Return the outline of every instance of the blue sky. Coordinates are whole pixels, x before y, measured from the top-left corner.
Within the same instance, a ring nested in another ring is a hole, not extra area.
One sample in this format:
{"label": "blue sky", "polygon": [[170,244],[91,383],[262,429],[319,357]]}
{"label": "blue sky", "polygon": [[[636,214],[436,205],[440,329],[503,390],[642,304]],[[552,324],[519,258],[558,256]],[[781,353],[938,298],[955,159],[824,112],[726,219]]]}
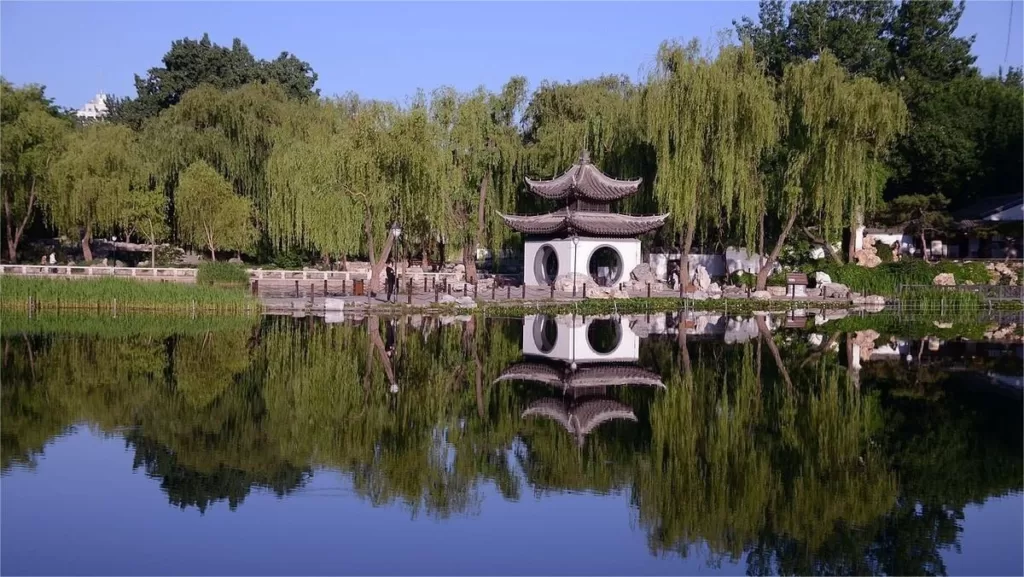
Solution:
{"label": "blue sky", "polygon": [[[0,5],[0,73],[14,84],[41,83],[60,106],[79,107],[100,90],[119,95],[134,95],[133,75],[158,65],[173,40],[184,37],[199,38],[205,31],[219,44],[228,45],[239,36],[258,58],[272,58],[286,49],[312,64],[325,96],[354,91],[365,97],[402,100],[420,88],[429,89],[448,84],[464,91],[482,85],[495,89],[515,73],[525,75],[533,88],[543,80],[577,80],[605,73],[636,75],[642,66],[651,62],[660,40],[672,38],[711,40],[742,15],[756,16],[757,2],[726,1],[634,2],[411,2],[57,2],[4,0]],[[1024,55],[1022,0],[1013,0],[1012,27],[1010,23],[1011,0],[974,0],[969,2],[959,32],[978,36],[973,49],[984,72],[995,73],[1000,65],[1021,65]],[[1008,30],[1011,47],[1006,55]]]}

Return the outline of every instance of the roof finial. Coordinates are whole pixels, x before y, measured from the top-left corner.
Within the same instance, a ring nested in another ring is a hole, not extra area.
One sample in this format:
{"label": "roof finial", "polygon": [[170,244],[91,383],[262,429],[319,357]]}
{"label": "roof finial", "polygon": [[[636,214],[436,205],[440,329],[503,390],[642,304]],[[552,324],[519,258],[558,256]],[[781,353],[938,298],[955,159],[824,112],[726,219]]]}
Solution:
{"label": "roof finial", "polygon": [[579,164],[590,164],[590,155],[588,150],[585,147],[581,152],[579,159]]}

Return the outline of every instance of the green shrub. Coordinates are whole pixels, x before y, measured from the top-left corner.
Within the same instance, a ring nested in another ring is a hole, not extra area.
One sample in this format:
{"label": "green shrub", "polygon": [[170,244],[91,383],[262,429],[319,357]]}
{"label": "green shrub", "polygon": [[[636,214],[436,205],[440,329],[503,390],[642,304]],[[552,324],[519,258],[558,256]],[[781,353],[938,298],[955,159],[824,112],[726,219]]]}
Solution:
{"label": "green shrub", "polygon": [[249,279],[248,273],[244,265],[231,263],[217,262],[203,262],[198,267],[196,279],[197,284],[204,285],[218,285],[247,286]]}
{"label": "green shrub", "polygon": [[893,262],[893,252],[891,247],[887,244],[881,241],[877,241],[874,246],[877,255],[883,263],[889,263]]}
{"label": "green shrub", "polygon": [[982,263],[960,263],[948,261],[932,264],[919,260],[903,260],[895,263],[885,263],[873,268],[869,268],[850,263],[840,265],[832,262],[820,263],[813,266],[805,266],[804,270],[809,273],[820,271],[827,273],[834,282],[846,285],[853,291],[865,294],[874,294],[886,296],[895,296],[902,285],[932,285],[935,276],[941,273],[952,273],[958,285],[970,281],[977,284],[987,284],[990,276]]}
{"label": "green shrub", "polygon": [[259,301],[242,290],[212,286],[116,278],[78,279],[61,277],[47,278],[30,278],[5,275],[0,284],[0,309],[18,309],[26,307],[30,297],[39,308],[111,310],[116,300],[117,310],[170,310],[189,311],[193,309],[235,312],[258,307]]}

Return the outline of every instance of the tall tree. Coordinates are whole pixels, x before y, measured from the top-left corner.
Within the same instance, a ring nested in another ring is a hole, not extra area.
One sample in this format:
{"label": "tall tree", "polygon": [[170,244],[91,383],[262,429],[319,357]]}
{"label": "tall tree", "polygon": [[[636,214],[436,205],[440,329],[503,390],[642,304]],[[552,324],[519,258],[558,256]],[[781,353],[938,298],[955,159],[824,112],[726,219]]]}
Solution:
{"label": "tall tree", "polygon": [[52,189],[44,198],[52,222],[61,232],[80,231],[81,245],[84,260],[92,261],[92,254],[90,244],[95,234],[114,230],[121,222],[122,214],[129,200],[138,188],[147,186],[145,168],[136,134],[129,127],[100,123],[94,123],[75,130],[69,139],[67,149],[51,169]]}
{"label": "tall tree", "polygon": [[7,247],[7,257],[10,263],[16,262],[18,246],[27,228],[34,220],[39,199],[51,185],[49,170],[61,153],[72,124],[66,117],[60,114],[45,95],[43,86],[30,85],[18,88],[0,78],[0,162],[2,169],[0,176],[0,188],[2,192],[4,231]]}
{"label": "tall tree", "polygon": [[479,89],[468,95],[461,95],[448,88],[436,91],[431,104],[432,120],[437,123],[441,133],[440,146],[451,159],[452,199],[456,208],[454,222],[447,235],[460,230],[467,281],[473,283],[477,281],[476,248],[486,244],[497,249],[500,236],[493,233],[488,244],[488,224],[492,231],[505,231],[504,227],[495,222],[495,211],[487,208],[507,208],[514,202],[524,162],[522,139],[515,125],[516,118],[525,103],[526,81],[524,77],[514,77],[496,94]]}
{"label": "tall tree", "polygon": [[241,40],[234,39],[230,48],[217,45],[211,41],[207,33],[198,41],[187,38],[175,41],[162,60],[164,66],[151,68],[145,77],[135,76],[136,98],[109,98],[109,120],[140,128],[143,122],[180,102],[186,93],[204,84],[223,90],[234,89],[250,83],[277,83],[284,87],[289,97],[302,99],[319,96],[319,89],[313,89],[318,77],[309,64],[286,52],[282,52],[274,61],[257,60]]}
{"label": "tall tree", "polygon": [[788,66],[779,89],[780,102],[783,108],[783,137],[776,151],[767,186],[766,205],[781,221],[774,247],[758,273],[757,288],[764,291],[770,273],[797,219],[805,216],[820,225],[825,242],[833,242],[840,230],[875,202],[884,183],[882,164],[892,142],[906,130],[908,110],[898,94],[867,78],[850,78],[833,56],[826,50],[818,60]]}
{"label": "tall tree", "polygon": [[211,260],[216,260],[216,249],[224,249],[242,251],[250,248],[254,239],[254,229],[252,223],[252,205],[249,199],[235,195],[229,182],[214,169],[203,161],[197,161],[188,167],[181,175],[177,200],[179,211],[179,225],[183,240],[195,246],[205,246],[210,253]]}
{"label": "tall tree", "polygon": [[736,213],[742,215],[737,221],[744,237],[752,245],[759,217],[764,213],[758,172],[763,153],[778,140],[777,107],[774,98],[774,88],[749,45],[723,47],[715,58],[701,56],[696,41],[686,46],[664,43],[659,50],[657,67],[648,82],[643,102],[647,137],[656,152],[657,171],[653,192],[660,208],[673,214],[673,230],[678,235],[684,266],[698,228],[706,223],[730,222]]}

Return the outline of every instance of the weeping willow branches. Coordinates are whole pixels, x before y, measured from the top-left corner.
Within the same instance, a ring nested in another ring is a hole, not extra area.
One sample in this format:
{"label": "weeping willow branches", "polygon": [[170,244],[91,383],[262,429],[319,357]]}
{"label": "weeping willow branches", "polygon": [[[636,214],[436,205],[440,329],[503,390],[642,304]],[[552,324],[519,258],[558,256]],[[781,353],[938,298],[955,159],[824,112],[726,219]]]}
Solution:
{"label": "weeping willow branches", "polygon": [[642,110],[646,140],[653,146],[657,160],[657,174],[653,192],[660,209],[673,213],[673,228],[685,238],[682,248],[688,253],[696,228],[735,221],[747,244],[753,244],[759,215],[764,211],[758,168],[764,151],[778,140],[777,110],[772,83],[762,70],[750,46],[725,46],[714,59],[700,54],[696,41],[684,46],[673,43],[662,43],[654,70],[650,75],[643,96]]}

